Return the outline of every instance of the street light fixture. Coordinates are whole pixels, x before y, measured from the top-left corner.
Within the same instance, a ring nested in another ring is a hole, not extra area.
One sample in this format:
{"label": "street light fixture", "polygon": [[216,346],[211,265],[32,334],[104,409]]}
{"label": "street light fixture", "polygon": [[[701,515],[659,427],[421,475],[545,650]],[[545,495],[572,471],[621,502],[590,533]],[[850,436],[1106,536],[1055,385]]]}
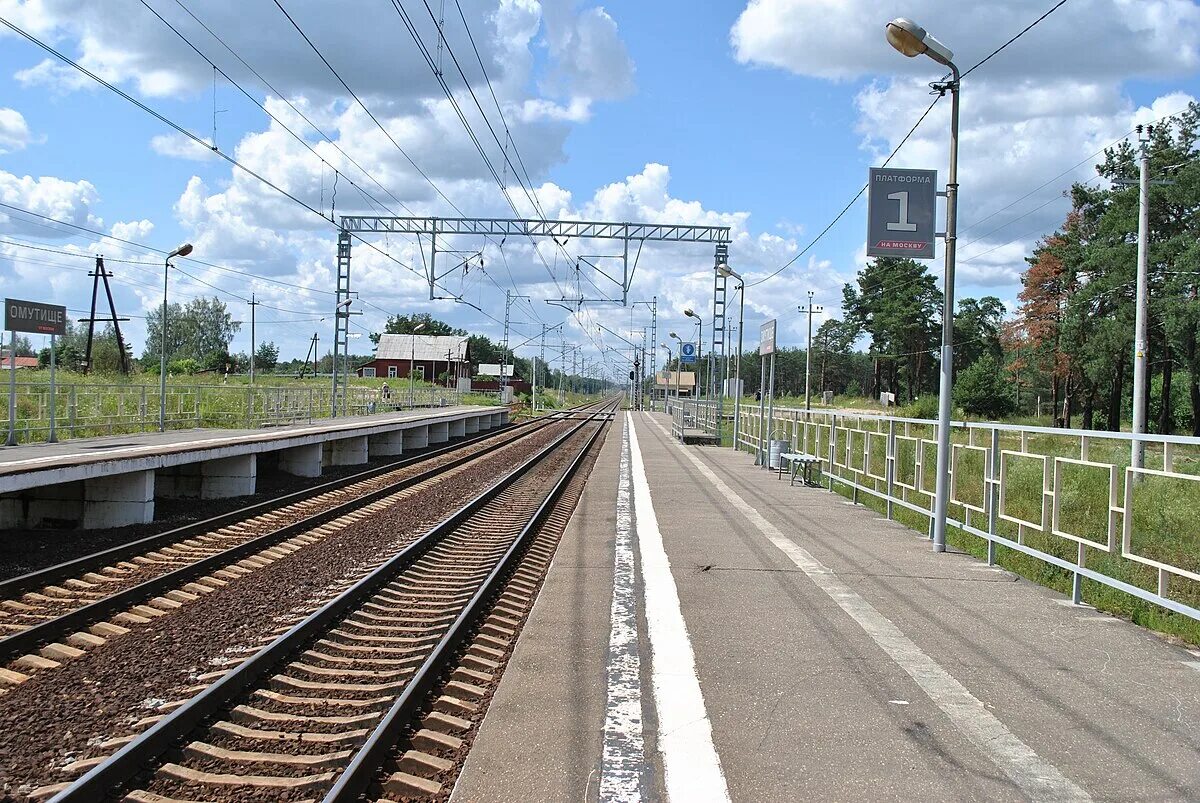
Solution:
{"label": "street light fixture", "polygon": [[886,27],[886,36],[888,41],[894,48],[907,57],[913,57],[923,54],[946,66],[952,66],[953,52],[930,34],[921,26],[906,18],[900,17],[889,22]]}
{"label": "street light fixture", "polygon": [[410,370],[409,374],[410,384],[410,408],[415,408],[415,349],[416,335],[425,328],[425,323],[419,323],[414,328],[412,334],[410,343],[411,347],[410,356]]}
{"label": "street light fixture", "polygon": [[937,467],[933,525],[933,548],[935,552],[944,552],[946,548],[946,525],[949,491],[951,397],[953,377],[953,335],[957,200],[958,190],[957,180],[960,72],[952,61],[953,52],[914,22],[905,18],[897,18],[886,24],[887,41],[904,56],[912,57],[923,54],[951,69],[951,80],[930,84],[933,89],[943,94],[949,90],[952,99],[949,172],[946,187],[947,205],[945,243],[944,292],[940,370]]}
{"label": "street light fixture", "polygon": [[166,343],[168,308],[168,284],[169,270],[171,266],[170,261],[177,256],[188,256],[193,250],[193,245],[189,243],[184,243],[167,255],[164,262],[163,300],[160,324],[160,383],[159,418],[159,432],[165,431],[166,358]]}
{"label": "street light fixture", "polygon": [[717,265],[717,272],[725,278],[734,278],[738,281],[739,303],[738,342],[735,364],[734,397],[734,418],[733,447],[736,453],[740,431],[740,405],[742,396],[740,374],[740,361],[743,345],[744,311],[744,301],[745,285],[744,278],[737,272],[731,269],[726,262],[722,262]]}

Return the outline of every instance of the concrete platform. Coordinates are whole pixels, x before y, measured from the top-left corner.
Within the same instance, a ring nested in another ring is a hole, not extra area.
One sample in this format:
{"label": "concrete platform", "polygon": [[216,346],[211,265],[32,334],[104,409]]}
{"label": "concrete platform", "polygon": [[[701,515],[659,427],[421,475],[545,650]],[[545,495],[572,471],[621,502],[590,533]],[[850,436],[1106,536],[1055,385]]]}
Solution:
{"label": "concrete platform", "polygon": [[0,528],[30,526],[73,521],[84,528],[121,526],[152,521],[154,497],[216,498],[254,494],[259,461],[266,460],[281,471],[305,477],[319,477],[324,466],[361,465],[378,456],[397,456],[406,451],[448,441],[451,436],[489,430],[508,422],[508,408],[457,406],[437,409],[393,412],[264,429],[190,429],[72,440],[51,444],[32,444],[0,449]]}
{"label": "concrete platform", "polygon": [[[934,555],[923,537],[829,491],[791,486],[731,450],[680,446],[669,438],[670,419],[660,414],[631,413],[617,420],[637,421],[623,468],[621,428],[611,432],[453,795],[457,801],[700,800],[1193,800],[1200,797],[1200,653],[1173,646],[1135,625],[1069,603],[1061,595],[961,554]],[[627,582],[634,610],[631,616],[618,593]],[[628,537],[622,537],[622,519],[632,519]]]}

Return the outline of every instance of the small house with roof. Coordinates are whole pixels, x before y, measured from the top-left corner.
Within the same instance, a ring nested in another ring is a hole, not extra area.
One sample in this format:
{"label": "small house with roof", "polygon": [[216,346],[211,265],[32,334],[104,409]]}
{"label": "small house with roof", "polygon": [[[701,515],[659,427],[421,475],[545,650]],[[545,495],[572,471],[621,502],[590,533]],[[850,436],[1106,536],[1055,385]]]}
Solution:
{"label": "small house with roof", "polygon": [[465,336],[383,334],[380,338],[374,359],[358,367],[357,374],[362,377],[407,378],[411,369],[417,379],[436,383],[445,373],[450,376],[450,386],[456,386],[458,378],[472,377],[469,337]]}

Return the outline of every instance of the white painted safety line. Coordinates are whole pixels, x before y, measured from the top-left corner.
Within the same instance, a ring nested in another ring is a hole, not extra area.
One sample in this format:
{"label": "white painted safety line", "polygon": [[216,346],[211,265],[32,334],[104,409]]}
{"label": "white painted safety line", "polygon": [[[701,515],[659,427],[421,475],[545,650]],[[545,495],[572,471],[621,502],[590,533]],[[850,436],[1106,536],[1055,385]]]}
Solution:
{"label": "white painted safety line", "polygon": [[[729,503],[799,568],[871,637],[874,642],[902,669],[906,672],[959,730],[1031,799],[1037,801],[1091,801],[1087,792],[1068,778],[1015,735],[957,680],[925,653],[895,625],[811,554],[786,536],[718,476],[690,450],[676,443],[680,451]],[[670,444],[675,442],[658,422],[650,419]]]}
{"label": "white painted safety line", "polygon": [[681,609],[676,586],[664,547],[631,414],[627,412],[626,425],[630,440],[635,517],[644,589],[645,613],[651,650],[652,677],[658,723],[657,744],[663,760],[663,775],[667,798],[675,803],[728,803],[730,798],[718,755],[712,740],[712,731],[696,671],[694,655]]}
{"label": "white painted safety line", "polygon": [[637,803],[641,798],[642,773],[645,761],[644,750],[636,590],[634,572],[634,543],[629,434],[631,427],[626,426],[623,433],[616,506],[616,530],[614,576],[607,672],[607,696],[598,800],[602,803]]}
{"label": "white painted safety line", "polygon": [[1200,672],[1200,661],[1183,661],[1184,665],[1189,667],[1199,672]]}

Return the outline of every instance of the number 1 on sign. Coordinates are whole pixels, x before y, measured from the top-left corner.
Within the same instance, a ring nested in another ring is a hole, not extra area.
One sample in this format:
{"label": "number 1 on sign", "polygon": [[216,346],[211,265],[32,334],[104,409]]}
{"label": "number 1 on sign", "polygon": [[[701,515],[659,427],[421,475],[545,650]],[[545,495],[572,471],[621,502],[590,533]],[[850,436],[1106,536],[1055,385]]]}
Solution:
{"label": "number 1 on sign", "polygon": [[917,224],[908,222],[909,198],[909,192],[905,191],[892,193],[887,196],[888,200],[894,200],[899,202],[899,221],[895,223],[890,222],[886,224],[887,231],[903,231],[912,232],[917,230]]}

